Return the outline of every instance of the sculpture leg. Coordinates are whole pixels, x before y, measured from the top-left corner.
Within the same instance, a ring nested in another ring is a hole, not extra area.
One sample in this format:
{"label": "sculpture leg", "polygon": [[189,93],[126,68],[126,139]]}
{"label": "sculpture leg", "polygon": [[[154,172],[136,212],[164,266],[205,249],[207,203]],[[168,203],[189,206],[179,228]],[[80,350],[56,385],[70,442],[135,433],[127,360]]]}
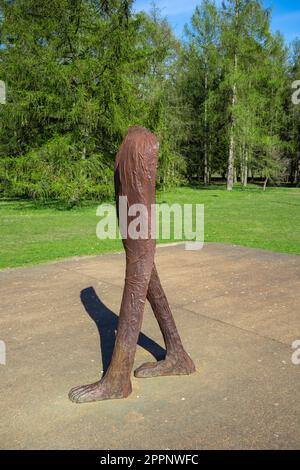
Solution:
{"label": "sculpture leg", "polygon": [[[137,377],[151,377],[157,375],[167,375],[190,374],[195,370],[193,362],[184,350],[165,295],[160,283],[154,263],[155,243],[151,231],[152,222],[151,209],[155,201],[155,180],[158,144],[156,138],[145,129],[137,126],[130,129],[121,146],[116,159],[115,176],[116,196],[127,196],[128,210],[140,203],[141,225],[147,228],[147,236],[137,239],[128,232],[128,237],[123,241],[126,253],[126,276],[119,318],[117,337],[111,363],[105,376],[100,380],[92,384],[76,387],[70,391],[69,396],[71,400],[78,403],[117,398],[127,397],[131,391],[131,383],[130,376],[133,365],[138,337],[141,327],[146,295],[150,302],[159,324],[165,340],[167,351],[166,360],[153,364],[142,365],[136,372]],[[127,227],[133,221],[127,212]],[[117,197],[117,210],[119,214],[119,201]],[[144,213],[143,207],[148,210]]]}
{"label": "sculpture leg", "polygon": [[92,384],[76,387],[71,390],[68,397],[74,402],[79,403],[109,399],[124,398],[128,396],[131,392],[131,382],[130,377],[133,365],[138,337],[140,332],[145,302],[154,258],[155,244],[154,240],[128,240],[124,243],[126,251],[126,273],[125,284],[119,317],[118,328],[114,350],[111,363],[105,376],[99,381]]}
{"label": "sculpture leg", "polygon": [[184,349],[172,314],[170,309],[169,304],[159,279],[155,264],[153,266],[147,294],[147,299],[150,303],[155,316],[157,320],[163,336],[167,352],[165,360],[155,362],[142,364],[139,368],[135,370],[135,377],[144,378],[159,376],[176,375],[187,375],[195,372],[195,367],[193,361]]}
{"label": "sculpture leg", "polygon": [[[141,328],[143,312],[154,260],[155,246],[155,240],[151,236],[151,206],[155,201],[155,178],[157,155],[157,142],[154,136],[144,129],[136,127],[127,133],[116,159],[115,182],[116,196],[123,196],[127,197],[128,210],[136,204],[143,205],[140,209],[143,214],[143,225],[147,231],[146,236],[138,239],[130,234],[130,230],[126,233],[127,237],[124,241],[124,246],[126,253],[126,272],[125,283],[120,311],[116,340],[111,363],[104,377],[96,383],[73,388],[68,395],[71,400],[78,403],[126,397],[131,393],[131,382],[130,377],[133,365],[138,337]],[[127,227],[128,228],[133,218],[127,210]],[[119,198],[117,197],[117,211],[119,215]],[[146,208],[146,213],[141,209]]]}

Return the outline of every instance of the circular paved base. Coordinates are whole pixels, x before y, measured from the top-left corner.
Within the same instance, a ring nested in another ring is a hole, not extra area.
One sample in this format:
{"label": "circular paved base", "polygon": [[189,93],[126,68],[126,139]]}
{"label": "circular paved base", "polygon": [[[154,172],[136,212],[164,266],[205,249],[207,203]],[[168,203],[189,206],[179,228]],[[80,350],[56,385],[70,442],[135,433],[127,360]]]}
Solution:
{"label": "circular paved base", "polygon": [[[130,449],[249,448],[300,448],[299,374],[300,366],[293,365],[291,343],[300,337],[300,257],[226,245],[207,244],[202,251],[187,252],[182,245],[158,248],[156,257],[158,268],[186,348],[195,361],[198,373],[187,377],[167,377],[144,380],[133,378],[133,394],[127,399],[76,406],[67,399],[71,386],[96,380],[103,367],[109,362],[122,292],[124,273],[124,256],[119,254],[82,258],[28,268],[0,272],[1,324],[0,339],[6,342],[7,364],[0,366],[1,381],[0,424],[0,448]],[[163,354],[161,336],[149,306],[147,306],[135,366]]]}

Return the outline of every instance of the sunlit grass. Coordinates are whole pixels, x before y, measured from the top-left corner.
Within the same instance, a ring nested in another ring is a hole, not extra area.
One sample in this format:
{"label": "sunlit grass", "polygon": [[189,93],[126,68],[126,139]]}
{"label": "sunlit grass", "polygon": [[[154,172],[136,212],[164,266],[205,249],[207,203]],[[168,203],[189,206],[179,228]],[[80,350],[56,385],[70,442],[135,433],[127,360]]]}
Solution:
{"label": "sunlit grass", "polygon": [[[245,190],[238,187],[230,194],[221,186],[216,186],[209,189],[180,188],[157,195],[157,202],[188,204],[205,204],[205,242],[220,242],[260,248],[281,252],[300,254],[300,188],[268,188],[266,192],[254,185]],[[0,268],[12,267],[39,263],[72,256],[93,255],[122,250],[122,243],[118,240],[99,240],[96,236],[96,226],[99,219],[96,215],[97,203],[89,203],[71,210],[54,203],[37,205],[29,201],[9,201],[1,200],[0,205],[1,240],[0,253]]]}

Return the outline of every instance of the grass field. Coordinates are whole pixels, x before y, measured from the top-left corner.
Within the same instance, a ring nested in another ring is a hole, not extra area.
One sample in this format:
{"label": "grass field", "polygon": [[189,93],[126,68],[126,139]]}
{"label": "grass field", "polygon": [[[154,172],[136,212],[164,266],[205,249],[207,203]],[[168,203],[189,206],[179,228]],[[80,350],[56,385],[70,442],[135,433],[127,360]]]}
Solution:
{"label": "grass field", "polygon": [[[268,188],[266,192],[254,185],[245,190],[237,188],[229,194],[224,187],[213,187],[208,189],[179,188],[172,191],[158,194],[157,202],[178,203],[201,203],[205,205],[205,242],[220,242],[260,248],[281,252],[300,254],[300,188]],[[0,233],[1,237],[0,256],[0,269],[38,263],[72,256],[91,255],[122,250],[121,241],[107,240],[103,241],[97,239],[95,231],[99,219],[96,215],[96,202],[69,210],[53,204],[37,205],[29,201],[16,201],[0,200]]]}

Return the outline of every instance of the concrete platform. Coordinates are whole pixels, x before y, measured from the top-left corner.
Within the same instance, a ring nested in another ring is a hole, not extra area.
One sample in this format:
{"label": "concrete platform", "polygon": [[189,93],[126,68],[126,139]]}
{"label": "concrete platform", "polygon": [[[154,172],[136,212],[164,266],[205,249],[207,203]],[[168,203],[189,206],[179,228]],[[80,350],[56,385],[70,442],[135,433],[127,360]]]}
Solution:
{"label": "concrete platform", "polygon": [[[97,380],[100,372],[109,362],[122,292],[124,272],[124,256],[120,254],[74,259],[29,268],[0,271],[1,326],[0,339],[6,342],[7,365],[0,365],[1,389],[0,414],[0,448],[5,449],[284,449],[300,448],[300,366],[292,363],[292,342],[300,338],[300,257],[226,245],[207,244],[201,252],[187,252],[182,245],[157,249],[157,265],[186,348],[195,361],[198,373],[188,377],[133,379],[133,393],[128,399],[77,405],[70,402],[67,395],[72,386]],[[163,342],[149,306],[147,306],[136,358],[136,366],[149,359],[161,356]]]}

